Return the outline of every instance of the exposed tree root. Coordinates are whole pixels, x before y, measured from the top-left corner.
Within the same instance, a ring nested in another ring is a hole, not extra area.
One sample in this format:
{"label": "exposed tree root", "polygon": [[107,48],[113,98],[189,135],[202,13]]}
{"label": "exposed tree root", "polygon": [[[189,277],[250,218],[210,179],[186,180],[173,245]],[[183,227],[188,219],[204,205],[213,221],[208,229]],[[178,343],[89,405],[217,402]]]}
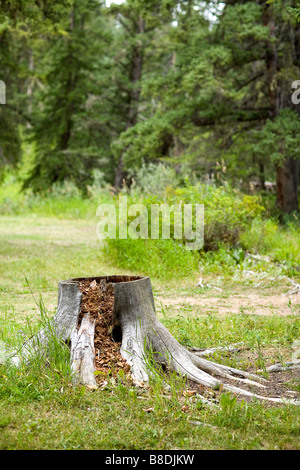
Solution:
{"label": "exposed tree root", "polygon": [[[199,357],[182,346],[177,341],[159,321],[156,317],[151,285],[149,278],[145,278],[135,282],[116,284],[115,289],[115,302],[114,307],[115,319],[122,327],[122,339],[121,354],[131,366],[131,373],[138,380],[144,382],[149,379],[145,359],[145,349],[151,349],[157,362],[165,364],[172,370],[203,386],[217,389],[220,385],[220,380],[214,377],[213,374],[225,379],[229,378],[261,388],[266,388],[267,381],[261,377],[239,370],[212,362],[206,359]],[[236,394],[279,403],[284,401],[280,398],[272,398],[256,394],[230,384],[223,383],[223,388]],[[300,404],[292,399],[289,403]]]}
{"label": "exposed tree root", "polygon": [[290,370],[299,370],[300,368],[300,361],[298,360],[297,360],[293,362],[288,362],[284,364],[275,364],[268,367],[266,369],[267,372],[278,372]]}
{"label": "exposed tree root", "polygon": [[[155,309],[150,279],[124,276],[110,276],[106,277],[90,278],[91,282],[98,283],[104,290],[106,283],[112,283],[114,294],[112,331],[117,328],[121,331],[121,342],[120,353],[129,365],[131,375],[135,381],[145,383],[149,382],[149,371],[147,355],[151,352],[155,361],[173,371],[202,386],[218,390],[221,386],[225,390],[241,396],[252,397],[277,403],[288,403],[300,405],[300,401],[261,395],[232,384],[232,380],[253,387],[262,391],[267,390],[268,381],[262,377],[240,370],[210,361],[187,349],[179,343],[156,317]],[[82,279],[72,279],[59,283],[59,297],[57,313],[53,320],[53,328],[56,335],[62,340],[70,343],[72,367],[75,374],[75,383],[81,383],[91,386],[95,386],[94,372],[95,354],[91,338],[94,332],[94,324],[87,315],[79,323],[81,294],[79,288],[79,284]],[[23,356],[35,351],[37,342],[33,339],[25,345],[21,354]],[[47,331],[39,332],[39,348],[47,349]],[[207,401],[202,395],[201,400]]]}
{"label": "exposed tree root", "polygon": [[197,347],[188,348],[189,351],[195,354],[200,357],[202,357],[212,355],[216,353],[217,352],[237,352],[241,351],[239,346],[243,345],[243,343],[238,343],[233,345],[222,347],[211,348],[205,349],[195,348]]}

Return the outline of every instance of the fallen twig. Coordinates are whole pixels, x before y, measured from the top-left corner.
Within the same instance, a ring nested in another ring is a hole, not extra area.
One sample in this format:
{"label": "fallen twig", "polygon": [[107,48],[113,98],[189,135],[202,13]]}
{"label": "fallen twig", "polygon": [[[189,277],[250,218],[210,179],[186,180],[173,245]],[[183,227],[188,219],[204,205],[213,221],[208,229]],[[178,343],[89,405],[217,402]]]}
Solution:
{"label": "fallen twig", "polygon": [[282,295],[295,295],[300,294],[300,284],[298,284],[293,280],[289,278],[288,279],[294,287],[294,289],[293,289],[288,292]]}
{"label": "fallen twig", "polygon": [[237,343],[237,344],[221,347],[203,349],[199,348],[194,348],[196,347],[189,348],[189,350],[198,356],[202,357],[203,356],[207,356],[212,355],[216,352],[239,352],[240,350],[239,346],[243,345],[245,343]]}
{"label": "fallen twig", "polygon": [[203,283],[203,282],[202,278],[200,278],[197,284],[197,287],[206,288],[204,287],[212,288],[217,290],[221,292],[222,292],[222,289],[218,287],[214,286],[210,284],[206,284],[206,286]]}
{"label": "fallen twig", "polygon": [[268,372],[277,372],[291,370],[300,369],[300,360],[298,361],[299,360],[292,362],[288,362],[284,364],[278,363],[268,367],[265,370]]}

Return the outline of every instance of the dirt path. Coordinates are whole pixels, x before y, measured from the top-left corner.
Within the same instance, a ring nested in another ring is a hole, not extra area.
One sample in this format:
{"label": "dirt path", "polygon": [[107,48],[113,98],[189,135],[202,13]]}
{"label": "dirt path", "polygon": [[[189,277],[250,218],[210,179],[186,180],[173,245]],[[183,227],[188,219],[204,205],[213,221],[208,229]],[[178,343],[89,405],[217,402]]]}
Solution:
{"label": "dirt path", "polygon": [[187,295],[164,297],[159,300],[164,307],[171,307],[167,310],[174,310],[174,313],[178,313],[179,310],[184,310],[191,307],[194,312],[198,314],[217,314],[222,315],[244,313],[244,314],[267,315],[276,315],[283,316],[300,313],[300,295],[291,295],[277,294],[267,295],[247,293],[243,294],[237,294],[231,295],[226,298],[219,296],[208,296],[204,294]]}

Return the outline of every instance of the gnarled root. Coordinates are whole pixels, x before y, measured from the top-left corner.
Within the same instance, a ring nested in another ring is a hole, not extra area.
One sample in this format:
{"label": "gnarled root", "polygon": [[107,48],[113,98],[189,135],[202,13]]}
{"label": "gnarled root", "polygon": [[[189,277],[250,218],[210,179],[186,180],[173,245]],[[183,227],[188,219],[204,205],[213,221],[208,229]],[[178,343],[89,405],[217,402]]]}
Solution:
{"label": "gnarled root", "polygon": [[[150,373],[147,361],[147,351],[152,351],[155,360],[188,379],[203,386],[218,390],[222,384],[223,389],[242,396],[253,397],[278,403],[290,403],[299,405],[300,401],[280,398],[273,398],[251,392],[232,384],[234,380],[239,384],[249,385],[266,392],[268,381],[263,378],[238,369],[215,363],[188,350],[181,345],[177,341],[156,317],[152,288],[150,279],[124,276],[91,277],[91,281],[99,283],[112,283],[114,287],[114,304],[113,311],[114,327],[120,329],[122,334],[121,354],[130,366],[131,376],[138,382],[148,382]],[[74,382],[95,387],[94,371],[94,347],[93,343],[94,325],[89,316],[85,316],[78,331],[81,300],[81,293],[78,285],[82,278],[59,282],[58,310],[51,324],[51,329],[59,339],[70,344],[71,348],[71,365],[75,374]],[[47,327],[25,344],[22,350],[13,359],[14,364],[18,364],[19,358],[28,358],[40,348],[46,352],[50,336]],[[205,401],[204,397],[200,398]]]}
{"label": "gnarled root", "polygon": [[[157,362],[167,364],[170,369],[201,385],[216,389],[220,386],[220,379],[231,379],[261,389],[266,389],[268,380],[247,372],[212,362],[189,351],[181,345],[177,341],[170,333],[158,320],[156,316],[150,279],[144,278],[137,281],[115,285],[115,294],[114,313],[116,322],[120,324],[122,331],[122,339],[121,354],[131,366],[131,373],[136,380],[145,382],[149,379],[145,357],[145,350],[152,349],[154,358]],[[300,405],[300,402],[263,396],[222,381],[224,389],[239,395],[257,398],[279,403],[287,402]]]}

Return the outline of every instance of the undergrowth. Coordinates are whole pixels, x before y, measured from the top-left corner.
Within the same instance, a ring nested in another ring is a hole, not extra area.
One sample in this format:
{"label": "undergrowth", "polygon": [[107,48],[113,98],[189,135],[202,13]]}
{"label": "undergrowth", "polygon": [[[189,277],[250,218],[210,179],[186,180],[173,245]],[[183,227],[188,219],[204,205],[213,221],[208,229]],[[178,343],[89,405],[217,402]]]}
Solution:
{"label": "undergrowth", "polygon": [[[158,279],[175,279],[179,276],[193,278],[201,272],[231,276],[237,271],[244,271],[250,268],[258,272],[277,269],[277,274],[300,278],[300,225],[296,216],[292,216],[282,225],[277,217],[271,217],[267,201],[259,195],[246,195],[234,189],[227,183],[222,186],[209,185],[190,181],[187,177],[178,188],[174,177],[159,167],[159,181],[156,167],[154,176],[150,171],[141,172],[130,188],[123,187],[122,195],[127,197],[128,208],[135,204],[142,204],[148,210],[148,238],[106,239],[102,250],[112,265],[146,275],[151,275]],[[20,182],[10,175],[0,188],[0,215],[11,215],[53,217],[63,219],[80,219],[93,220],[97,226],[97,207],[101,204],[110,204],[114,206],[118,217],[118,196],[114,196],[110,188],[101,181],[97,181],[88,188],[87,195],[83,197],[73,183],[69,182],[55,186],[43,196],[20,192]],[[183,228],[182,240],[174,239],[174,217],[170,217],[171,228],[169,239],[162,239],[161,225],[159,239],[151,239],[151,208],[153,204],[161,205],[166,204],[170,207],[177,204],[204,204],[204,244],[200,250],[188,250]],[[269,258],[254,263],[247,257],[247,253],[266,256]],[[128,217],[128,225],[134,217]],[[155,191],[155,180],[157,184]]]}

